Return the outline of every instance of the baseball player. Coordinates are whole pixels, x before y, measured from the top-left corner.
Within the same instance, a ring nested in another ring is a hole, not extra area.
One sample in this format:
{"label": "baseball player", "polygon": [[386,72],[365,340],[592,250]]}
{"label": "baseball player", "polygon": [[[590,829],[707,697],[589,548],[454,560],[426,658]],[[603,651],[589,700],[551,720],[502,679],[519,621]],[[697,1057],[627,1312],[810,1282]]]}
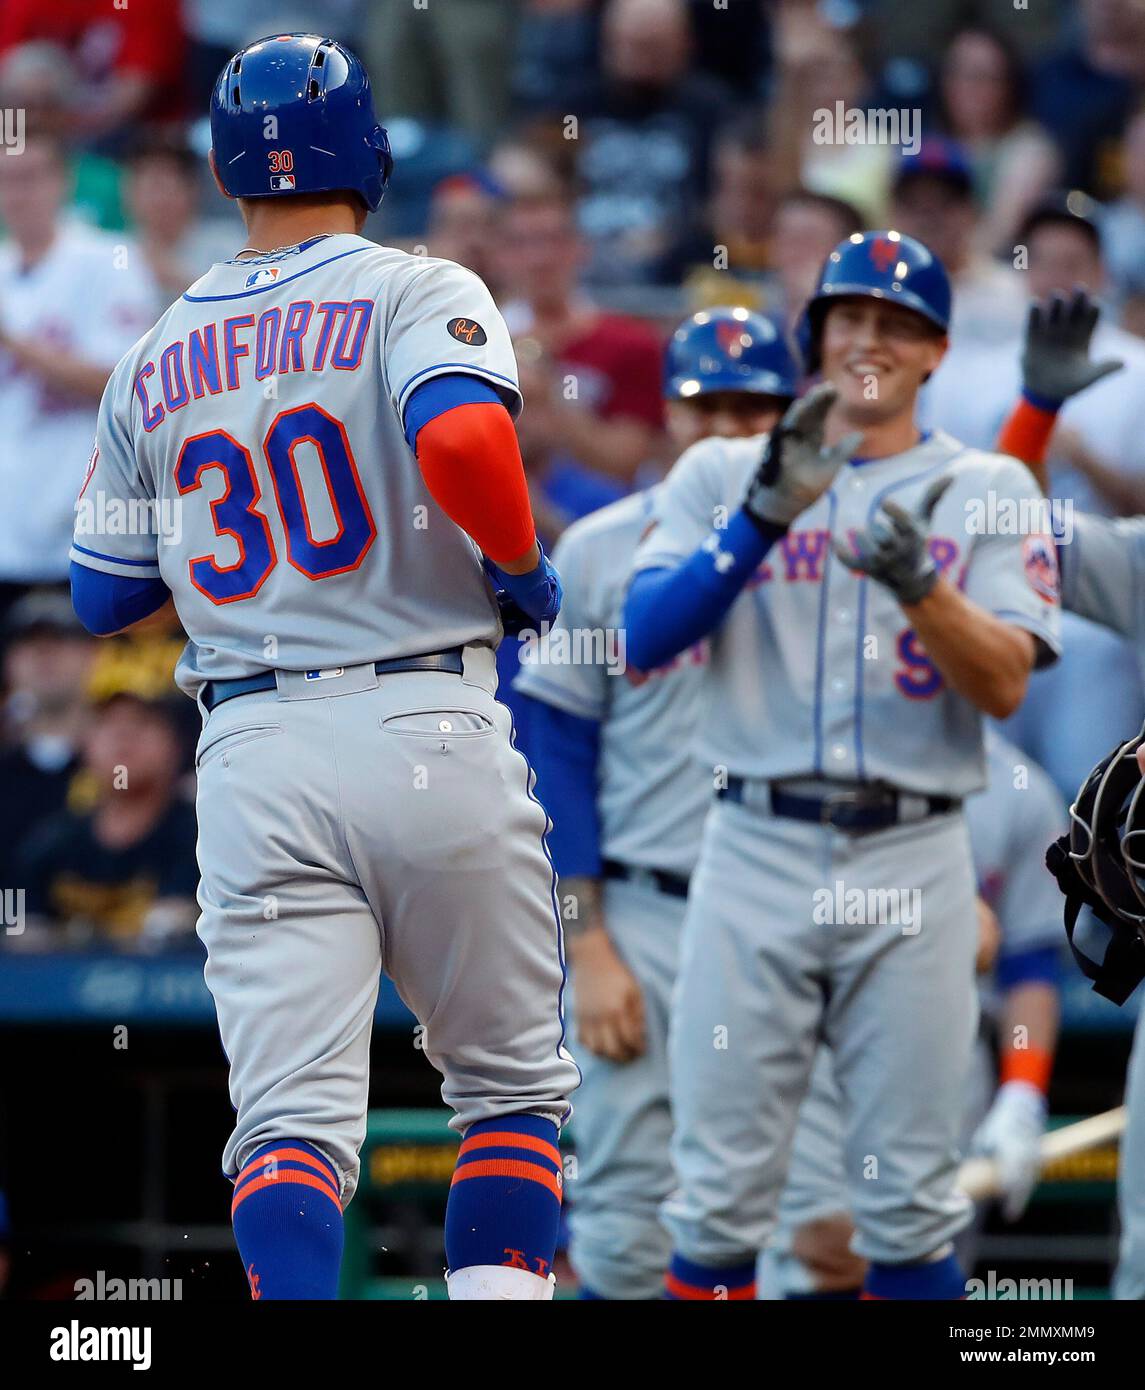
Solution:
{"label": "baseball player", "polygon": [[[648,521],[652,492],[621,500],[576,523],[563,534],[553,554],[565,585],[562,609],[547,643],[528,644],[516,688],[528,698],[539,793],[554,822],[550,844],[564,902],[575,901],[577,913],[563,912],[571,970],[571,1034],[584,1079],[577,1100],[577,1173],[570,1210],[571,1260],[585,1298],[659,1299],[670,1252],[669,1237],[659,1221],[659,1206],[672,1188],[667,1061],[668,1018],[681,923],[710,793],[709,778],[689,755],[707,646],[703,641],[657,671],[637,673],[608,642],[619,630],[621,604],[635,549]],[[798,369],[779,331],[766,319],[740,307],[700,312],[679,327],[668,345],[665,373],[666,415],[673,440],[681,450],[706,437],[754,437],[775,425],[797,390]],[[574,662],[559,660],[560,641],[578,641],[586,657]]]}
{"label": "baseball player", "polygon": [[362,63],[335,40],[287,33],[239,51],[221,73],[211,101],[212,166],[221,191],[239,201],[249,245],[194,284],[117,366],[101,405],[97,442],[81,500],[153,506],[173,527],[78,536],[72,550],[74,603],[89,629],[108,633],[171,601],[190,639],[176,675],[205,718],[198,749],[199,921],[237,1115],[222,1165],[233,1182],[235,1235],[254,1298],[335,1297],[345,1208],[356,1187],[367,1100],[369,1036],[381,968],[421,1023],[419,1044],[443,1077],[442,1092],[463,1140],[445,1219],[451,1299],[548,1300],[562,1189],[558,1135],[578,1073],[564,1046],[562,945],[543,813],[494,692],[494,651],[502,632],[499,605],[520,622],[547,622],[559,608],[559,579],[537,546],[512,420],[521,405],[509,335],[483,283],[459,266],[378,246],[359,234],[381,199],[393,164]]}
{"label": "baseball player", "polygon": [[[1116,360],[1092,362],[1090,352],[1099,310],[1087,295],[1079,292],[1068,298],[1055,295],[1031,308],[1022,360],[1022,396],[1005,423],[999,441],[1029,464],[1042,488],[1049,491],[1044,463],[1050,437],[1062,403],[1117,368]],[[1115,519],[1063,510],[1057,519],[1063,607],[1104,626],[1133,642],[1140,663],[1145,663],[1145,517]],[[1112,1289],[1116,1299],[1145,1299],[1145,1039],[1140,1025],[1136,1030],[1126,1082],[1127,1126],[1122,1140],[1119,1170],[1120,1258]],[[1128,739],[1132,730],[1112,731]]]}
{"label": "baseball player", "polygon": [[765,441],[704,441],[681,457],[656,500],[656,526],[641,545],[625,608],[629,660],[651,670],[710,632],[712,649],[697,753],[712,770],[717,799],[706,820],[683,932],[670,1049],[678,1190],[663,1209],[675,1244],[667,1285],[675,1298],[753,1297],[756,1253],[770,1238],[797,1118],[820,1035],[829,1045],[847,1113],[847,1171],[877,1163],[880,1181],[851,1183],[857,1252],[871,1262],[865,1290],[877,1297],[960,1297],[964,1286],[951,1241],[971,1216],[956,1189],[958,1116],[947,1100],[963,1089],[974,1033],[975,880],[960,802],[984,783],[981,713],[1005,716],[1022,700],[1030,670],[1056,656],[1058,611],[1052,542],[978,526],[976,498],[1036,498],[1033,481],[1016,461],[964,448],[947,434],[922,435],[913,421],[917,390],[944,355],[951,292],[945,271],[924,246],[891,230],[853,235],[830,255],[806,318],[812,366],[826,378]]}
{"label": "baseball player", "polygon": [[[952,1104],[961,1106],[960,1148],[995,1159],[999,1165],[1004,1216],[1013,1221],[1023,1212],[1038,1177],[1040,1142],[1045,1130],[1046,1097],[1057,1033],[1061,940],[1061,896],[1044,863],[1044,847],[1063,830],[1066,808],[1049,776],[992,728],[986,734],[988,787],[965,800],[965,811],[981,904],[986,907],[985,933],[1001,933],[984,941],[977,959],[981,1024],[968,1084]],[[821,1047],[801,1111],[775,1237],[765,1257],[762,1285],[771,1294],[796,1298],[857,1296],[864,1269],[848,1247],[854,1228],[848,1213],[839,1094],[832,1075],[829,1050]],[[958,1242],[958,1254],[968,1267],[974,1262],[966,1237]]]}

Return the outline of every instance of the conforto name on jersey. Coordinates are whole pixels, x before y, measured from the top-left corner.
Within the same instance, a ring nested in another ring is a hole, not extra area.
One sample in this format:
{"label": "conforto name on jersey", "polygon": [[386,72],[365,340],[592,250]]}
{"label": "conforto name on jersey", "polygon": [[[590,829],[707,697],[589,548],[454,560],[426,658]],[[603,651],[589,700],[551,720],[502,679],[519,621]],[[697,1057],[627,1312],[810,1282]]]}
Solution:
{"label": "conforto name on jersey", "polygon": [[234,391],[290,373],[357,370],[361,364],[376,301],[370,298],[350,301],[294,301],[285,306],[272,306],[258,315],[248,313],[209,323],[166,345],[158,354],[142,363],[134,375],[133,390],[142,410],[143,428],[149,433],[192,401]]}

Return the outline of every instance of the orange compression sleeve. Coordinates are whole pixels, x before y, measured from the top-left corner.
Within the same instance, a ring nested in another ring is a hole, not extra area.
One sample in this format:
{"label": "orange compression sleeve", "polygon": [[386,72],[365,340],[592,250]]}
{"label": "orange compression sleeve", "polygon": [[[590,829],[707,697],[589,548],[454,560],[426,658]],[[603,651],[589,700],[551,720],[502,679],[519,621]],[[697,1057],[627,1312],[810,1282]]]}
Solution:
{"label": "orange compression sleeve", "polygon": [[416,452],[421,473],[432,496],[445,513],[474,540],[488,558],[498,565],[517,560],[531,548],[536,536],[526,479],[515,429],[508,411],[498,403],[465,403],[444,412],[422,426],[417,435]]}

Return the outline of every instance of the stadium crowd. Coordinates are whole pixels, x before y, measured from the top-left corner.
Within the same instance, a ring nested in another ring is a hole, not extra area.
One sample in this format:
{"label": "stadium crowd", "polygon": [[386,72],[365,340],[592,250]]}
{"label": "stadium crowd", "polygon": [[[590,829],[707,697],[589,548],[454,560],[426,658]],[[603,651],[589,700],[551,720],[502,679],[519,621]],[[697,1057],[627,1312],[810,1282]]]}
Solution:
{"label": "stadium crowd", "polygon": [[[1052,448],[1056,494],[1108,515],[1145,511],[1145,340],[1145,8],[1128,0],[1057,0],[1032,7],[908,0],[449,0],[413,1],[159,0],[123,9],[89,0],[7,0],[0,12],[0,227],[0,496],[0,665],[3,683],[0,885],[22,913],[0,933],[0,950],[102,944],[141,949],[197,948],[191,753],[197,713],[170,685],[181,634],[164,625],[98,643],[73,618],[65,584],[74,510],[103,386],[118,357],[209,265],[242,247],[242,224],[209,182],[204,114],[212,79],[231,52],[263,33],[320,26],[364,53],[398,169],[368,236],[463,263],[487,280],[514,334],[527,408],[518,425],[539,527],[548,546],[571,521],[661,476],[672,461],[664,429],[660,363],[667,334],[684,315],[714,304],[746,304],[792,330],[827,251],[859,227],[890,224],[925,241],[947,263],[956,287],[951,351],[927,389],[926,422],[988,449],[1017,393],[1020,344],[1029,299],[1081,284],[1104,304],[1095,354],[1126,365],[1066,408]],[[1132,730],[1145,712],[1141,675],[1125,643],[1078,619],[1066,619],[1064,661],[1038,678],[1010,732],[1069,795],[1115,734]],[[841,108],[902,113],[897,143],[818,138]],[[505,699],[516,654],[510,641],[500,654]]]}

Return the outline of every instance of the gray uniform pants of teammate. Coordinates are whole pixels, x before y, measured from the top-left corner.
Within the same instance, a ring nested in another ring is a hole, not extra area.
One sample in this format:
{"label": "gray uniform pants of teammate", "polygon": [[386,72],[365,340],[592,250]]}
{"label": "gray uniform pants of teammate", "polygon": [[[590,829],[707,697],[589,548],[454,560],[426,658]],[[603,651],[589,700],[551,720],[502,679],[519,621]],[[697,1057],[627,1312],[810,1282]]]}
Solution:
{"label": "gray uniform pants of teammate", "polygon": [[[860,836],[775,816],[761,806],[719,801],[706,820],[698,871],[693,876],[681,948],[680,979],[669,1048],[676,1130],[672,1151],[681,1189],[665,1204],[665,1216],[679,1253],[701,1264],[737,1263],[765,1247],[772,1234],[798,1115],[820,1036],[831,1046],[846,1117],[844,1166],[857,1233],[856,1251],[870,1260],[896,1264],[921,1259],[951,1239],[970,1219],[970,1204],[955,1190],[961,1105],[978,1013],[972,973],[977,940],[973,875],[967,831],[957,812]],[[847,889],[920,891],[922,927],[910,934],[897,923],[815,924],[814,894],[839,883]]]}
{"label": "gray uniform pants of teammate", "polygon": [[604,915],[613,944],[638,981],[643,995],[646,1036],[645,1053],[628,1063],[614,1063],[576,1045],[575,1029],[570,1028],[570,1041],[582,1070],[583,1082],[577,1096],[575,1130],[577,1157],[576,1180],[569,1185],[570,1259],[578,1278],[595,1293],[611,1300],[660,1299],[672,1242],[659,1217],[660,1206],[673,1187],[670,1147],[672,1129],[668,1087],[667,1037],[685,901],[638,882],[608,881],[603,894]]}
{"label": "gray uniform pants of teammate", "polygon": [[[771,1242],[760,1261],[757,1281],[760,1299],[775,1300],[794,1293],[803,1294],[815,1291],[814,1275],[793,1252],[795,1236],[801,1226],[839,1214],[849,1215],[849,1189],[843,1164],[844,1124],[841,1099],[833,1078],[829,1050],[821,1047],[816,1057],[810,1087],[802,1104],[787,1177],[779,1207],[778,1223]],[[989,1045],[981,1038],[975,1048],[961,1113],[959,1147],[965,1154],[970,1139],[989,1108],[996,1084],[996,1064]],[[955,1243],[956,1254],[967,1275],[974,1267],[984,1205],[977,1205],[972,1223],[962,1230]]]}
{"label": "gray uniform pants of teammate", "polygon": [[338,676],[308,682],[302,673],[279,673],[278,690],[227,700],[207,717],[197,750],[201,935],[207,949],[206,979],[214,997],[237,1117],[224,1153],[224,1172],[233,1177],[260,1145],[289,1138],[307,1139],[328,1156],[341,1176],[343,1204],[354,1194],[366,1121],[370,1031],[382,969],[424,1028],[423,1049],[443,1078],[442,1093],[460,1132],[478,1120],[523,1111],[563,1120],[578,1073],[563,1046],[561,999],[564,971],[553,874],[543,842],[547,816],[530,794],[532,775],[524,758],[511,747],[509,713],[496,699],[491,651],[469,647],[463,676],[440,673],[375,674],[371,666],[348,667]]}
{"label": "gray uniform pants of teammate", "polygon": [[1118,1199],[1121,1228],[1119,1261],[1112,1287],[1113,1297],[1120,1300],[1145,1300],[1145,1027],[1138,1019],[1127,1076],[1125,1102],[1128,1108],[1128,1121],[1120,1146]]}

